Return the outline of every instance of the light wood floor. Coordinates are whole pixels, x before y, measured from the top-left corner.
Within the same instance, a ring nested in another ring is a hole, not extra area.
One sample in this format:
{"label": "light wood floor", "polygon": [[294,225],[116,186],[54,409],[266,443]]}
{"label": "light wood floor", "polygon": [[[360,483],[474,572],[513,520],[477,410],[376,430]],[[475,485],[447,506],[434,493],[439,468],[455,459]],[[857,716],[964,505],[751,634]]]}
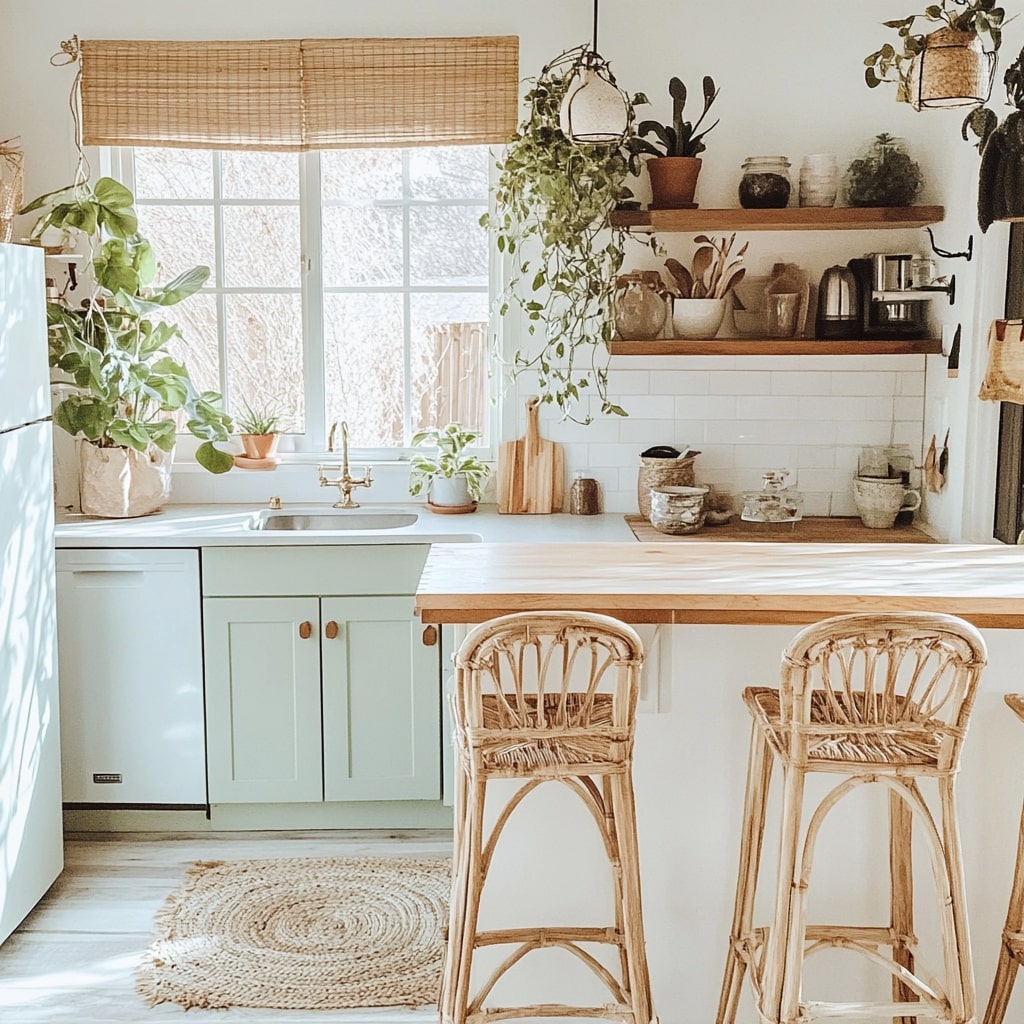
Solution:
{"label": "light wood floor", "polygon": [[136,1024],[172,1020],[198,1024],[229,1021],[293,1024],[427,1024],[438,1019],[434,1010],[286,1011],[235,1008],[227,1011],[187,1010],[172,1003],[149,1007],[134,993],[135,964],[150,942],[153,915],[194,860],[311,856],[442,855],[451,853],[450,831],[333,831],[329,832],[261,832],[188,834],[152,833],[69,833],[65,843],[66,869],[45,898],[0,949],[0,1019],[7,1024],[33,1024],[68,1021],[77,1024]]}

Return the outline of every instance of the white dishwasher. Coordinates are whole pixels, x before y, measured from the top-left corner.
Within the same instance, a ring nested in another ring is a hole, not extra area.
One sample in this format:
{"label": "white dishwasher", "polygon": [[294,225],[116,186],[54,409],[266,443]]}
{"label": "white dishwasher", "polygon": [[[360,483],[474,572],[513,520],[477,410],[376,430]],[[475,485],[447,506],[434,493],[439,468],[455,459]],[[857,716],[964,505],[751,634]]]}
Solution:
{"label": "white dishwasher", "polygon": [[199,807],[207,805],[199,557],[195,549],[60,549],[56,550],[58,643],[63,799],[65,804],[146,807]]}

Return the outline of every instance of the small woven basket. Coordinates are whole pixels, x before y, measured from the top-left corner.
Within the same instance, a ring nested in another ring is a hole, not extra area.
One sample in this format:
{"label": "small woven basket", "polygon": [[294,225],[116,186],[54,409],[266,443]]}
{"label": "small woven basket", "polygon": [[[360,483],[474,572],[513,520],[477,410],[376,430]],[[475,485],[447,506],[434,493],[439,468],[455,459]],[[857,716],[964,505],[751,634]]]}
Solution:
{"label": "small woven basket", "polygon": [[637,485],[637,496],[639,512],[645,520],[650,520],[651,502],[651,490],[656,487],[669,486],[691,486],[695,485],[694,463],[697,456],[695,454],[684,458],[668,459],[641,456]]}

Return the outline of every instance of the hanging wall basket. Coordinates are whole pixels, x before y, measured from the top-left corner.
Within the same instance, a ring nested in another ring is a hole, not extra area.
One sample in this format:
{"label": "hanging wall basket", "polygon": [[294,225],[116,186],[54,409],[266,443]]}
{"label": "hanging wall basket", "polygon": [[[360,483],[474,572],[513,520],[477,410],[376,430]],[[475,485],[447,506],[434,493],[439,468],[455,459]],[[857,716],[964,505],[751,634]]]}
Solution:
{"label": "hanging wall basket", "polygon": [[926,35],[924,49],[913,59],[910,72],[910,102],[915,110],[979,105],[986,103],[991,93],[996,63],[996,53],[984,50],[981,39],[974,32],[959,32],[947,27]]}

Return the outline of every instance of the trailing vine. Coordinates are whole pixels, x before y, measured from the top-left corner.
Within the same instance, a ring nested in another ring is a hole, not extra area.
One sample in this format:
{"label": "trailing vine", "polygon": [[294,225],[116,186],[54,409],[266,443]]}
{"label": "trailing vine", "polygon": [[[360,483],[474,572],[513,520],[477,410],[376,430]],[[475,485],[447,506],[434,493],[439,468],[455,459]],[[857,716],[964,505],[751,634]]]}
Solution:
{"label": "trailing vine", "polygon": [[[632,193],[624,183],[629,171],[625,144],[589,145],[571,142],[559,127],[560,103],[571,81],[571,63],[583,47],[562,54],[542,70],[525,96],[529,109],[499,163],[495,214],[484,216],[480,222],[494,232],[498,251],[510,257],[510,277],[499,303],[503,318],[514,305],[524,311],[529,335],[540,339],[538,352],[515,351],[511,365],[512,378],[529,369],[538,371],[541,401],[556,404],[567,419],[587,424],[592,416],[573,414],[591,384],[601,401],[601,413],[625,416],[626,412],[608,399],[608,345],[614,332],[613,299],[616,276],[622,265],[625,230],[607,226],[608,214]],[[633,134],[634,105],[648,102],[641,93],[628,100],[628,138]]]}

